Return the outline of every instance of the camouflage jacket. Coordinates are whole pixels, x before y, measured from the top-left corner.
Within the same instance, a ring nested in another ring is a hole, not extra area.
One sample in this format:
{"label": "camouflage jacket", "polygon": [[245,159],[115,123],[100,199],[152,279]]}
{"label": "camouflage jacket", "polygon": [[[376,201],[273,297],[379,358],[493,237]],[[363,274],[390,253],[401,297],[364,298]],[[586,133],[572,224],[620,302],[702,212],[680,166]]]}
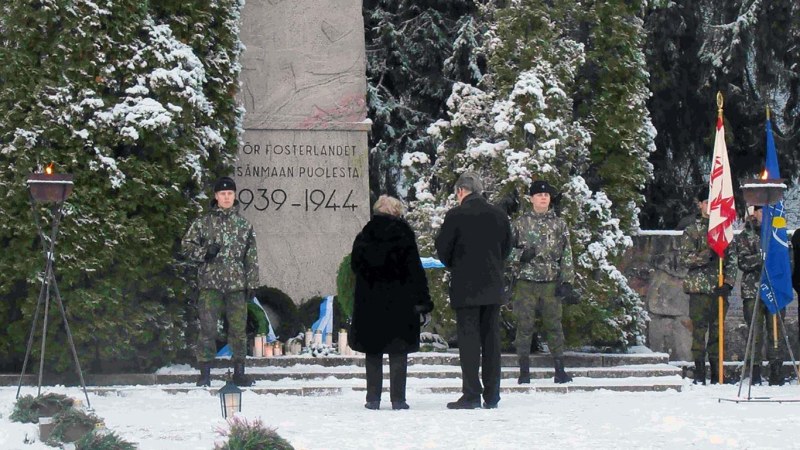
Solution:
{"label": "camouflage jacket", "polygon": [[[518,279],[541,282],[556,281],[570,283],[574,281],[574,270],[569,231],[565,222],[554,213],[553,209],[543,213],[528,211],[513,222],[513,236],[514,244],[510,258],[512,264],[518,274]],[[529,248],[535,249],[535,255],[529,263],[524,264],[519,261],[523,251]]]}
{"label": "camouflage jacket", "polygon": [[760,229],[755,223],[749,222],[743,231],[736,239],[737,248],[738,268],[742,271],[741,292],[743,298],[755,298],[759,289],[760,283],[762,263],[761,248]]}
{"label": "camouflage jacket", "polygon": [[[238,204],[226,210],[213,205],[210,212],[200,217],[194,221],[182,241],[183,252],[188,259],[198,264],[198,284],[200,289],[210,289],[226,292],[254,289],[259,286],[259,270],[255,234],[249,222],[238,214]],[[220,244],[220,250],[216,257],[207,262],[203,260],[207,250],[212,243]]]}
{"label": "camouflage jacket", "polygon": [[[689,270],[683,282],[683,288],[685,293],[696,293],[711,294],[714,288],[718,286],[719,258],[713,250],[708,246],[707,237],[709,218],[698,217],[695,222],[687,226],[683,233],[680,252],[680,262]],[[735,284],[737,260],[734,241],[726,250],[723,265],[724,282],[732,286]]]}

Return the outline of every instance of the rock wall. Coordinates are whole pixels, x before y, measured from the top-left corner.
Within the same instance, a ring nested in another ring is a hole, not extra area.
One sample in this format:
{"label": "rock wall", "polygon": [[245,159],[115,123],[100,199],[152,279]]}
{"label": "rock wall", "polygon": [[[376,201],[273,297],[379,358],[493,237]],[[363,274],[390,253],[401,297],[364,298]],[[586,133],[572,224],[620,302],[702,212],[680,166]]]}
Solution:
{"label": "rock wall", "polygon": [[[689,316],[689,306],[688,295],[682,291],[682,280],[686,272],[678,263],[678,247],[681,233],[668,231],[658,232],[643,231],[639,236],[634,237],[634,246],[625,254],[621,268],[629,280],[631,286],[642,296],[651,319],[648,325],[647,337],[648,346],[654,351],[669,353],[671,360],[684,361],[691,361],[691,335],[692,325]],[[730,299],[730,304],[725,323],[725,359],[735,361],[743,359],[748,333],[747,325],[744,320],[739,276]],[[796,300],[787,309],[785,324],[793,352],[798,358],[798,304]],[[788,353],[783,358],[790,360]]]}

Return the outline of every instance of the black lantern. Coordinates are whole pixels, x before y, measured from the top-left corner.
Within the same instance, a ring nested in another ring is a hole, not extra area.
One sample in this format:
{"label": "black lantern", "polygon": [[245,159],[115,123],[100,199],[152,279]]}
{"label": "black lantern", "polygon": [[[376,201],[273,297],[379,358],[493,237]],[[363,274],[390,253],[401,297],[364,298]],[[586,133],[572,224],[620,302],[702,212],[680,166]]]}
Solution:
{"label": "black lantern", "polygon": [[784,190],[788,187],[784,183],[784,179],[775,179],[762,178],[758,179],[748,179],[741,185],[741,189],[746,202],[750,206],[763,206],[777,204],[783,197]]}
{"label": "black lantern", "polygon": [[232,381],[228,380],[224,386],[218,391],[221,405],[221,410],[223,418],[227,418],[228,416],[241,411],[241,404],[242,392]]}
{"label": "black lantern", "polygon": [[[54,268],[56,259],[55,254],[55,245],[57,240],[59,226],[64,213],[63,205],[65,201],[73,191],[73,176],[69,174],[56,174],[54,170],[54,164],[50,163],[45,169],[44,173],[33,173],[28,176],[26,181],[34,219],[39,235],[45,260],[45,267],[42,273],[42,285],[34,314],[17,392],[17,398],[19,398],[23,377],[26,372],[34,338],[36,334],[38,317],[41,311],[43,315],[41,336],[42,340],[40,354],[37,395],[41,395],[42,377],[44,370],[44,365],[48,325],[48,320],[52,294],[62,316],[69,346],[75,363],[77,373],[84,391],[88,407],[91,407],[77,352],[67,318],[65,307],[58,288]],[[51,209],[50,220],[50,233],[48,237],[42,224],[44,216],[41,210],[41,205],[49,204]]]}
{"label": "black lantern", "polygon": [[52,163],[45,168],[45,173],[33,173],[29,175],[26,181],[32,198],[37,202],[42,203],[63,203],[73,190],[73,176],[70,174],[58,174],[54,173],[54,166]]}

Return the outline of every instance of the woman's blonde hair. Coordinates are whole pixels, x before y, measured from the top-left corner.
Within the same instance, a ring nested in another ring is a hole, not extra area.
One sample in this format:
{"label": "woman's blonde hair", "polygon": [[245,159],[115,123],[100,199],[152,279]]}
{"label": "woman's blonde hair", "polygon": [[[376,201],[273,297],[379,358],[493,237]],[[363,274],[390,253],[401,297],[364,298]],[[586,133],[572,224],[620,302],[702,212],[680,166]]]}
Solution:
{"label": "woman's blonde hair", "polygon": [[399,199],[386,195],[381,195],[373,206],[373,213],[381,213],[399,217],[403,216],[405,212],[405,206]]}

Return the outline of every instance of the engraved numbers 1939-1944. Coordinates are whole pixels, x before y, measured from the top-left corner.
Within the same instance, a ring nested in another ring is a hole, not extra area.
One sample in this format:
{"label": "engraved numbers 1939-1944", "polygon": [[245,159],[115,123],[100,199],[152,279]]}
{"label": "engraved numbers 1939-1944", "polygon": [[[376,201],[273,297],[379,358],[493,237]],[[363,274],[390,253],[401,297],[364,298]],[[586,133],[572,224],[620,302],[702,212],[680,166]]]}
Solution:
{"label": "engraved numbers 1939-1944", "polygon": [[[290,198],[286,191],[282,189],[272,189],[260,188],[255,190],[247,189],[238,190],[238,199],[244,210],[252,207],[259,211],[264,211],[272,207],[276,212],[285,206],[291,208],[301,208],[305,211],[316,211],[323,209],[338,211],[340,209],[354,211],[358,206],[350,202],[354,191],[350,189],[347,195],[337,194],[337,190],[327,191],[319,189],[304,189],[303,198]],[[344,197],[344,201],[340,203],[340,197]]]}

